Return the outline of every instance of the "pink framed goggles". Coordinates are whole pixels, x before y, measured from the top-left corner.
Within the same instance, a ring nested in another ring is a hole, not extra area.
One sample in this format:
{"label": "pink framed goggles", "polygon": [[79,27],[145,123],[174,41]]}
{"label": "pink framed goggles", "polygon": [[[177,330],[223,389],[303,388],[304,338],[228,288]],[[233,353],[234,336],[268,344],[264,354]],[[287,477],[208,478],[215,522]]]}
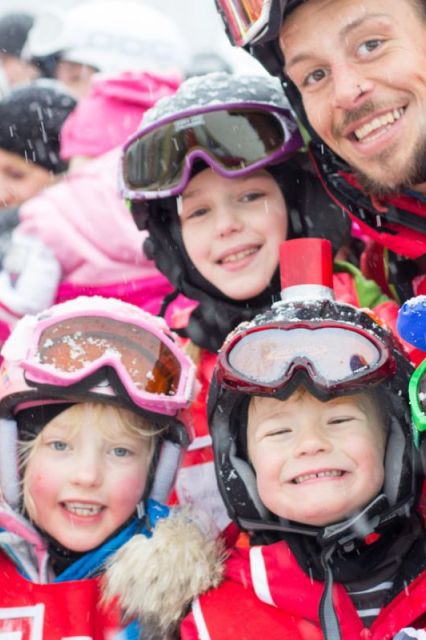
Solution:
{"label": "pink framed goggles", "polygon": [[140,318],[132,318],[125,322],[122,316],[98,312],[84,316],[78,312],[60,316],[54,316],[39,322],[34,332],[27,356],[22,363],[26,380],[29,385],[52,385],[70,390],[83,381],[88,389],[91,381],[103,366],[112,368],[129,398],[139,407],[159,414],[174,415],[180,410],[190,406],[194,382],[194,365],[168,336],[153,324]]}
{"label": "pink framed goggles", "polygon": [[286,109],[262,103],[237,103],[225,105],[214,105],[185,111],[147,125],[128,140],[123,149],[120,176],[120,190],[123,197],[132,201],[158,199],[181,194],[189,181],[193,164],[198,159],[202,160],[219,174],[225,177],[243,176],[272,163],[288,158],[303,147],[303,140],[291,113]]}

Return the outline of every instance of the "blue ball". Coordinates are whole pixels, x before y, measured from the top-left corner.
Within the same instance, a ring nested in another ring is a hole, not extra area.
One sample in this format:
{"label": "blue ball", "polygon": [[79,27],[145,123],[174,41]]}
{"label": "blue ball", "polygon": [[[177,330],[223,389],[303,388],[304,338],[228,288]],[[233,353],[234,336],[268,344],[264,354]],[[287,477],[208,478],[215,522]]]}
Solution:
{"label": "blue ball", "polygon": [[398,332],[402,338],[420,350],[426,351],[426,296],[422,295],[413,298],[405,302],[399,311],[397,325]]}

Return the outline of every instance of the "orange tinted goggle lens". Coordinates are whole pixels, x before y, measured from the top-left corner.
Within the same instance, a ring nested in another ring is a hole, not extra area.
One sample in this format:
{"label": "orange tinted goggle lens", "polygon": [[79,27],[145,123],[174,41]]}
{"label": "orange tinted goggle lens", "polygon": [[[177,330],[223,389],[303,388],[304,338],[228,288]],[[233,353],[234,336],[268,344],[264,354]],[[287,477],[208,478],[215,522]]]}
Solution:
{"label": "orange tinted goggle lens", "polygon": [[173,353],[161,340],[151,333],[136,325],[103,317],[94,317],[84,318],[78,317],[65,320],[44,329],[39,338],[37,356],[40,363],[61,372],[69,373],[80,372],[105,356],[110,356],[120,362],[138,389],[155,394],[174,395],[178,388],[181,370],[181,365]]}

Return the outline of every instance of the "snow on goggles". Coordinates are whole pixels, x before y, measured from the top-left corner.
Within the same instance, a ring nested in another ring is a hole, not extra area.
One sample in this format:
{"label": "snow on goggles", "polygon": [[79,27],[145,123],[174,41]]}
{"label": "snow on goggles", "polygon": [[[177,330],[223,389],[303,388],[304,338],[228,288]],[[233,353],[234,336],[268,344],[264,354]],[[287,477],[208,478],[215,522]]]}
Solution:
{"label": "snow on goggles", "polygon": [[249,393],[265,393],[283,388],[292,378],[297,371],[304,370],[316,386],[329,392],[334,392],[340,389],[355,390],[367,382],[379,381],[386,378],[395,372],[395,363],[386,345],[372,334],[350,327],[331,322],[326,326],[305,321],[291,325],[278,323],[249,329],[231,339],[224,347],[219,358],[223,382],[228,386]]}
{"label": "snow on goggles", "polygon": [[98,314],[85,316],[68,314],[64,318],[52,317],[39,323],[34,334],[27,357],[22,364],[28,384],[53,385],[66,388],[88,379],[105,366],[113,368],[128,395],[137,406],[160,414],[175,415],[177,411],[189,407],[194,380],[194,367],[170,338],[152,324],[138,318],[133,318],[127,322],[120,316]]}
{"label": "snow on goggles", "polygon": [[130,200],[161,198],[181,194],[188,182],[194,160],[201,159],[223,176],[234,177],[245,175],[282,158],[292,155],[303,146],[303,140],[289,110],[257,104],[252,106],[236,104],[223,109],[223,105],[212,106],[209,111],[192,110],[182,113],[181,117],[166,118],[149,126],[135,134],[124,146],[121,164],[120,186],[123,197]]}
{"label": "snow on goggles", "polygon": [[426,431],[426,358],[415,370],[411,376],[408,389],[411,412],[414,429],[414,440],[417,447],[419,447],[421,438],[424,431]]}

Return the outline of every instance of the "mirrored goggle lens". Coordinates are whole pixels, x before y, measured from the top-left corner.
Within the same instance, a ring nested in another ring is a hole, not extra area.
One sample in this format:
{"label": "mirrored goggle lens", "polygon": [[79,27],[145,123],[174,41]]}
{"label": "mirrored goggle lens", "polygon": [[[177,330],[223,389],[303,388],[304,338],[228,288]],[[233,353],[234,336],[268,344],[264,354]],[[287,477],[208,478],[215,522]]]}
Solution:
{"label": "mirrored goggle lens", "polygon": [[273,387],[283,382],[292,374],[292,365],[305,363],[312,378],[324,383],[334,384],[359,377],[377,367],[381,360],[381,353],[372,341],[362,334],[343,328],[331,327],[316,329],[296,328],[288,330],[275,328],[250,332],[238,341],[227,355],[228,362],[234,373],[251,382]]}
{"label": "mirrored goggle lens", "polygon": [[39,364],[47,366],[50,372],[70,374],[81,372],[105,356],[119,360],[137,389],[154,394],[175,395],[179,385],[181,366],[175,355],[158,337],[139,326],[104,317],[79,317],[65,320],[44,329],[40,336],[36,357]]}
{"label": "mirrored goggle lens", "polygon": [[190,151],[200,149],[228,171],[238,170],[256,163],[281,148],[287,140],[287,134],[279,118],[267,111],[237,109],[239,110],[217,111],[189,116],[164,125],[145,134],[131,143],[124,155],[123,168],[124,185],[131,190],[155,191],[175,188],[181,181],[185,164],[185,158]]}
{"label": "mirrored goggle lens", "polygon": [[254,36],[260,31],[267,22],[270,10],[271,0],[216,0],[216,4],[223,17],[228,32],[234,45],[238,46],[242,46],[248,43],[252,39],[248,36]]}

